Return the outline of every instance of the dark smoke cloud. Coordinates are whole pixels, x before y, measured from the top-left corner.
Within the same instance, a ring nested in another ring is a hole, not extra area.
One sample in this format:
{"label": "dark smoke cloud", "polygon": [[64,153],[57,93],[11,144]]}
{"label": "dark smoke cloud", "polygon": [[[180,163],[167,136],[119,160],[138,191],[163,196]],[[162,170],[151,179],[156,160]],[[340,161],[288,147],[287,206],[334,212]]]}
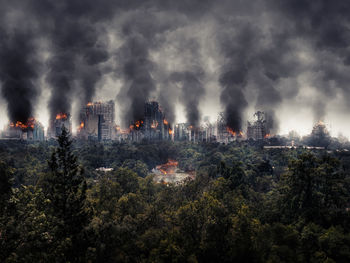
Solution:
{"label": "dark smoke cloud", "polygon": [[81,104],[85,104],[93,99],[95,92],[96,84],[103,74],[99,69],[98,64],[105,61],[108,57],[107,52],[101,47],[96,47],[99,35],[95,27],[85,20],[79,21],[68,18],[58,19],[55,24],[52,36],[52,48],[53,56],[50,60],[49,64],[50,70],[47,79],[52,88],[52,94],[49,104],[52,118],[59,112],[70,112],[71,106],[73,89],[75,89],[76,81],[80,80],[83,96],[81,96]]}
{"label": "dark smoke cloud", "polygon": [[[200,52],[201,46],[186,27],[181,27],[167,35],[167,40],[164,44],[168,50],[173,50],[170,53],[165,55],[175,59],[169,59],[170,68],[166,63],[161,64],[161,65],[169,68],[167,73],[158,69],[158,73],[161,71],[160,77],[165,75],[165,81],[161,79],[161,85],[159,91],[159,99],[170,123],[176,120],[174,110],[178,102],[183,103],[186,113],[186,120],[193,126],[198,126],[201,119],[201,115],[199,109],[200,103],[205,94],[205,90],[203,82],[206,75],[202,67],[202,57]],[[180,101],[176,101],[178,97]]]}
{"label": "dark smoke cloud", "polygon": [[161,87],[160,88],[159,98],[159,102],[161,106],[167,120],[170,124],[170,125],[175,123],[175,102],[176,102],[175,98],[177,98],[177,88],[175,84],[169,79],[171,78],[167,76],[165,80],[161,80],[160,83]]}
{"label": "dark smoke cloud", "polygon": [[[150,57],[150,52],[158,49],[164,41],[163,33],[167,30],[170,30],[177,25],[177,21],[173,21],[171,17],[165,17],[161,14],[154,15],[150,10],[142,10],[137,12],[131,13],[123,23],[121,29],[123,39],[124,43],[119,50],[116,58],[118,63],[117,72],[124,80],[123,86],[117,98],[120,104],[124,105],[124,121],[126,125],[131,121],[139,120],[143,118],[144,110],[144,104],[156,90],[156,86],[153,74],[155,70],[155,64]],[[167,115],[171,116],[171,112],[166,112]]]}
{"label": "dark smoke cloud", "polygon": [[36,82],[38,78],[40,62],[37,52],[36,33],[34,30],[30,30],[21,25],[9,28],[5,28],[5,26],[8,22],[5,18],[6,14],[4,8],[0,12],[1,19],[0,34],[0,75],[1,93],[7,103],[7,108],[10,121],[14,122],[19,121],[26,123],[29,117],[33,117],[33,110],[39,94],[39,90]]}
{"label": "dark smoke cloud", "polygon": [[139,120],[143,118],[144,103],[150,96],[151,92],[155,91],[155,86],[154,81],[151,75],[151,72],[153,68],[153,63],[149,58],[149,54],[147,42],[142,36],[130,36],[129,38],[121,50],[123,54],[121,55],[125,58],[120,60],[124,62],[122,71],[125,81],[122,92],[117,96],[122,103],[126,96],[130,101],[129,106],[125,113],[126,115],[125,120]]}
{"label": "dark smoke cloud", "polygon": [[71,1],[67,0],[61,1],[51,1],[33,0],[26,3],[28,8],[39,22],[41,26],[42,37],[48,41],[50,56],[47,63],[48,71],[46,79],[51,89],[51,96],[48,107],[49,106],[51,118],[54,118],[57,113],[71,111],[72,98],[78,94],[79,103],[82,104],[92,100],[96,90],[96,84],[101,78],[104,72],[101,71],[99,65],[107,60],[109,56],[107,50],[107,46],[99,41],[104,32],[103,29],[103,23],[107,21],[114,15],[114,6],[118,3],[103,0],[97,5],[95,1]]}
{"label": "dark smoke cloud", "polygon": [[224,107],[224,115],[228,126],[232,129],[237,132],[242,130],[242,117],[244,109],[247,107],[248,103],[243,92],[248,82],[249,64],[248,66],[250,53],[255,44],[255,36],[254,31],[250,24],[241,26],[241,28],[238,27],[233,30],[221,31],[219,37],[219,46],[222,56],[224,57],[225,63],[222,67],[219,82],[222,88],[220,100]]}
{"label": "dark smoke cloud", "polygon": [[[273,132],[278,130],[277,110],[285,100],[293,100],[297,95],[304,96],[304,85],[310,85],[316,89],[318,94],[309,100],[316,119],[324,119],[327,112],[328,99],[335,99],[340,93],[350,110],[350,89],[348,85],[350,78],[350,38],[349,21],[350,5],[347,1],[303,0],[233,1],[226,0],[214,1],[205,0],[177,1],[166,0],[126,1],[101,0],[97,2],[92,0],[60,1],[47,0],[9,1],[0,0],[1,25],[0,30],[0,69],[1,93],[8,103],[9,119],[25,121],[31,115],[41,89],[35,84],[41,73],[40,41],[47,43],[49,56],[46,66],[47,78],[51,91],[49,106],[52,118],[58,113],[71,111],[72,98],[77,95],[80,105],[91,101],[96,93],[96,86],[105,73],[104,64],[113,61],[117,64],[116,73],[123,82],[123,87],[118,96],[119,102],[125,106],[124,119],[128,121],[143,118],[143,104],[159,89],[159,99],[170,122],[174,121],[175,98],[180,92],[180,101],[185,105],[188,121],[195,126],[200,120],[200,105],[207,75],[200,49],[214,42],[220,52],[220,57],[212,56],[219,71],[218,82],[221,87],[220,99],[229,126],[236,131],[241,131],[246,107],[252,106],[267,113],[269,127]],[[175,66],[160,70],[154,55],[165,45],[176,48],[174,52],[181,62]],[[117,36],[122,44],[115,56],[105,39],[107,34]],[[165,38],[171,32],[186,27],[191,34],[175,34],[178,43],[173,43]],[[212,27],[215,31],[215,37],[201,40],[194,30],[205,31]],[[312,61],[300,59],[299,55],[301,51],[312,57]],[[306,74],[310,75],[310,83],[298,82]],[[30,21],[29,25],[19,27],[20,21]],[[295,83],[295,87],[287,87],[282,83]]]}
{"label": "dark smoke cloud", "polygon": [[314,116],[316,120],[324,119],[326,112],[326,103],[323,101],[326,96],[328,102],[336,96],[339,90],[345,97],[348,109],[350,108],[350,90],[348,87],[349,79],[349,66],[348,59],[350,55],[348,48],[350,44],[350,31],[348,27],[350,20],[349,11],[350,13],[350,2],[346,1],[330,1],[318,0],[314,1],[294,0],[288,0],[283,2],[272,0],[271,5],[272,10],[278,12],[292,23],[293,28],[289,28],[289,38],[303,38],[312,46],[316,57],[316,62],[314,66],[310,71],[314,72],[319,77],[314,80],[313,85],[322,96],[318,96],[319,100],[312,103],[314,111]]}
{"label": "dark smoke cloud", "polygon": [[205,92],[201,79],[204,77],[204,73],[201,68],[196,71],[190,71],[176,72],[172,73],[171,77],[172,81],[180,84],[181,88],[181,101],[185,107],[186,113],[187,122],[194,127],[198,127],[201,115],[199,109],[199,103]]}

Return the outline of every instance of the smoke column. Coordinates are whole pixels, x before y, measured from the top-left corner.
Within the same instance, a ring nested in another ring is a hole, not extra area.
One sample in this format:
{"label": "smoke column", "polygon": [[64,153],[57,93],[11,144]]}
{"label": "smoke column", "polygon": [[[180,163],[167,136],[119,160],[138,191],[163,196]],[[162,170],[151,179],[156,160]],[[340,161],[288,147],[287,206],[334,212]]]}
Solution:
{"label": "smoke column", "polygon": [[21,121],[22,123],[26,123],[29,117],[33,117],[33,106],[36,102],[39,94],[39,90],[37,87],[35,82],[38,77],[37,71],[39,66],[39,62],[37,58],[35,41],[33,32],[23,32],[19,29],[16,29],[11,32],[7,32],[3,29],[0,29],[0,69],[1,93],[7,102],[9,118],[11,122]]}
{"label": "smoke column", "polygon": [[194,127],[198,127],[199,122],[200,120],[199,103],[205,92],[202,83],[201,78],[203,77],[204,73],[200,71],[199,72],[189,71],[182,72],[174,72],[170,78],[175,82],[180,83],[181,89],[181,100],[184,105],[186,110],[186,114],[187,122]]}
{"label": "smoke column", "polygon": [[130,14],[123,22],[121,30],[124,43],[119,50],[116,58],[118,64],[117,73],[121,75],[124,80],[124,84],[117,97],[120,104],[124,106],[124,121],[127,126],[131,120],[132,121],[143,119],[144,111],[144,104],[156,90],[156,86],[153,74],[157,67],[150,57],[150,52],[158,49],[164,41],[163,35],[166,30],[171,30],[177,26],[177,20],[172,20],[171,16],[165,16],[161,13],[155,14],[148,10],[140,10]]}
{"label": "smoke column", "polygon": [[250,25],[239,26],[233,31],[223,32],[219,40],[220,49],[225,61],[220,74],[219,82],[222,88],[220,99],[221,102],[224,107],[224,114],[228,127],[237,132],[242,131],[242,116],[244,111],[248,104],[244,94],[244,90],[248,80],[249,66],[249,60],[250,51],[253,49],[255,37],[254,32],[250,26]]}

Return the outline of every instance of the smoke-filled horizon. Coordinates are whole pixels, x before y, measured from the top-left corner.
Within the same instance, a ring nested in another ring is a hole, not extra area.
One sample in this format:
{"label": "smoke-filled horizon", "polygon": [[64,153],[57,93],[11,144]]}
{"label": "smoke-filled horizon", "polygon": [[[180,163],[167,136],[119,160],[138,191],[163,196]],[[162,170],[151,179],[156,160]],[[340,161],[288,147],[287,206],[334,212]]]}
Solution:
{"label": "smoke-filled horizon", "polygon": [[[341,127],[335,130],[347,129],[348,117],[350,106],[350,89],[348,85],[350,77],[350,32],[348,28],[350,17],[350,5],[347,1],[301,0],[256,0],[252,1],[230,0],[206,1],[200,0],[181,1],[161,0],[130,1],[108,0],[64,0],[60,1],[48,0],[8,1],[0,0],[0,77],[2,109],[6,110],[1,117],[13,122],[17,121],[26,122],[30,117],[43,116],[43,109],[47,109],[47,118],[52,119],[60,112],[70,112],[74,117],[81,106],[97,98],[116,100],[120,124],[126,125],[143,115],[143,103],[154,98],[160,101],[165,114],[171,123],[182,119],[193,125],[199,125],[204,115],[210,115],[213,122],[219,111],[224,113],[228,126],[235,131],[243,130],[247,119],[254,110],[266,111],[269,129],[274,133],[283,132],[307,120],[311,124],[319,120],[330,120]],[[304,117],[300,122],[295,121],[292,115]]]}

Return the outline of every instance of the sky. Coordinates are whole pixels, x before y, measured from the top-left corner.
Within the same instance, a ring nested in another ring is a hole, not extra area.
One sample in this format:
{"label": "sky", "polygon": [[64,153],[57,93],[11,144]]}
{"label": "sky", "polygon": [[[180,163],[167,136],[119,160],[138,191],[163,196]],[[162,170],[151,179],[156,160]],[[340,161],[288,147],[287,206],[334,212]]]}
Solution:
{"label": "sky", "polygon": [[252,120],[255,110],[265,111],[269,129],[275,134],[286,134],[293,129],[303,136],[310,133],[314,124],[319,121],[324,121],[333,136],[343,135],[350,137],[349,111],[350,105],[350,2],[339,0],[330,1],[324,0],[253,0],[249,1],[239,0],[146,0],[142,1],[106,0],[44,0],[10,1],[0,0],[0,129],[9,122],[24,121],[33,116],[45,125],[60,112],[70,112],[76,126],[79,109],[89,101],[115,100],[116,106],[116,123],[125,126],[131,121],[142,118],[144,101],[158,100],[169,122],[187,122],[198,127],[206,115],[214,123],[220,111],[224,113],[228,126],[236,131],[245,130],[247,120]]}

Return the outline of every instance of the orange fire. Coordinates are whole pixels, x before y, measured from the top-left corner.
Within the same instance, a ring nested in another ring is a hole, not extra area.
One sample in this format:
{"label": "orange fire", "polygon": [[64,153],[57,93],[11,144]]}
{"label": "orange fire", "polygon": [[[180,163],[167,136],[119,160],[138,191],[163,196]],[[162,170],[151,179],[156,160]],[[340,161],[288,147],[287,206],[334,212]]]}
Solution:
{"label": "orange fire", "polygon": [[151,123],[151,128],[156,129],[158,126],[158,122],[157,121],[153,121],[152,125]]}
{"label": "orange fire", "polygon": [[86,106],[91,107],[89,106],[93,106],[93,104],[94,103],[90,102],[89,103],[88,102]]}
{"label": "orange fire", "polygon": [[63,113],[60,113],[56,115],[56,120],[65,119],[67,119],[67,114]]}
{"label": "orange fire", "polygon": [[169,124],[167,120],[165,118],[163,121],[164,125],[168,125]]}
{"label": "orange fire", "polygon": [[270,138],[271,136],[271,134],[267,133],[269,134],[267,134],[263,137],[266,139],[266,138]]}
{"label": "orange fire", "polygon": [[80,127],[80,129],[84,128],[85,125],[84,122],[81,122]]}
{"label": "orange fire", "polygon": [[170,173],[174,173],[177,166],[178,166],[178,162],[174,160],[169,159],[167,163],[165,164],[160,165],[156,166],[157,169],[162,172],[162,174],[166,175],[166,174]]}
{"label": "orange fire", "polygon": [[131,130],[135,129],[134,128],[134,125],[130,125],[129,128]]}
{"label": "orange fire", "polygon": [[173,133],[172,129],[169,128],[169,132],[168,130],[169,134],[170,135],[174,134]]}
{"label": "orange fire", "polygon": [[15,123],[10,123],[10,127],[14,127],[21,128],[23,130],[27,129],[29,128],[34,129],[35,121],[35,119],[33,118],[29,118],[27,122],[25,123],[20,122],[22,121],[18,121]]}
{"label": "orange fire", "polygon": [[230,127],[226,127],[226,129],[232,136],[236,136],[236,132],[232,129]]}
{"label": "orange fire", "polygon": [[139,128],[141,124],[141,122],[140,121],[136,121],[135,124],[136,127]]}

